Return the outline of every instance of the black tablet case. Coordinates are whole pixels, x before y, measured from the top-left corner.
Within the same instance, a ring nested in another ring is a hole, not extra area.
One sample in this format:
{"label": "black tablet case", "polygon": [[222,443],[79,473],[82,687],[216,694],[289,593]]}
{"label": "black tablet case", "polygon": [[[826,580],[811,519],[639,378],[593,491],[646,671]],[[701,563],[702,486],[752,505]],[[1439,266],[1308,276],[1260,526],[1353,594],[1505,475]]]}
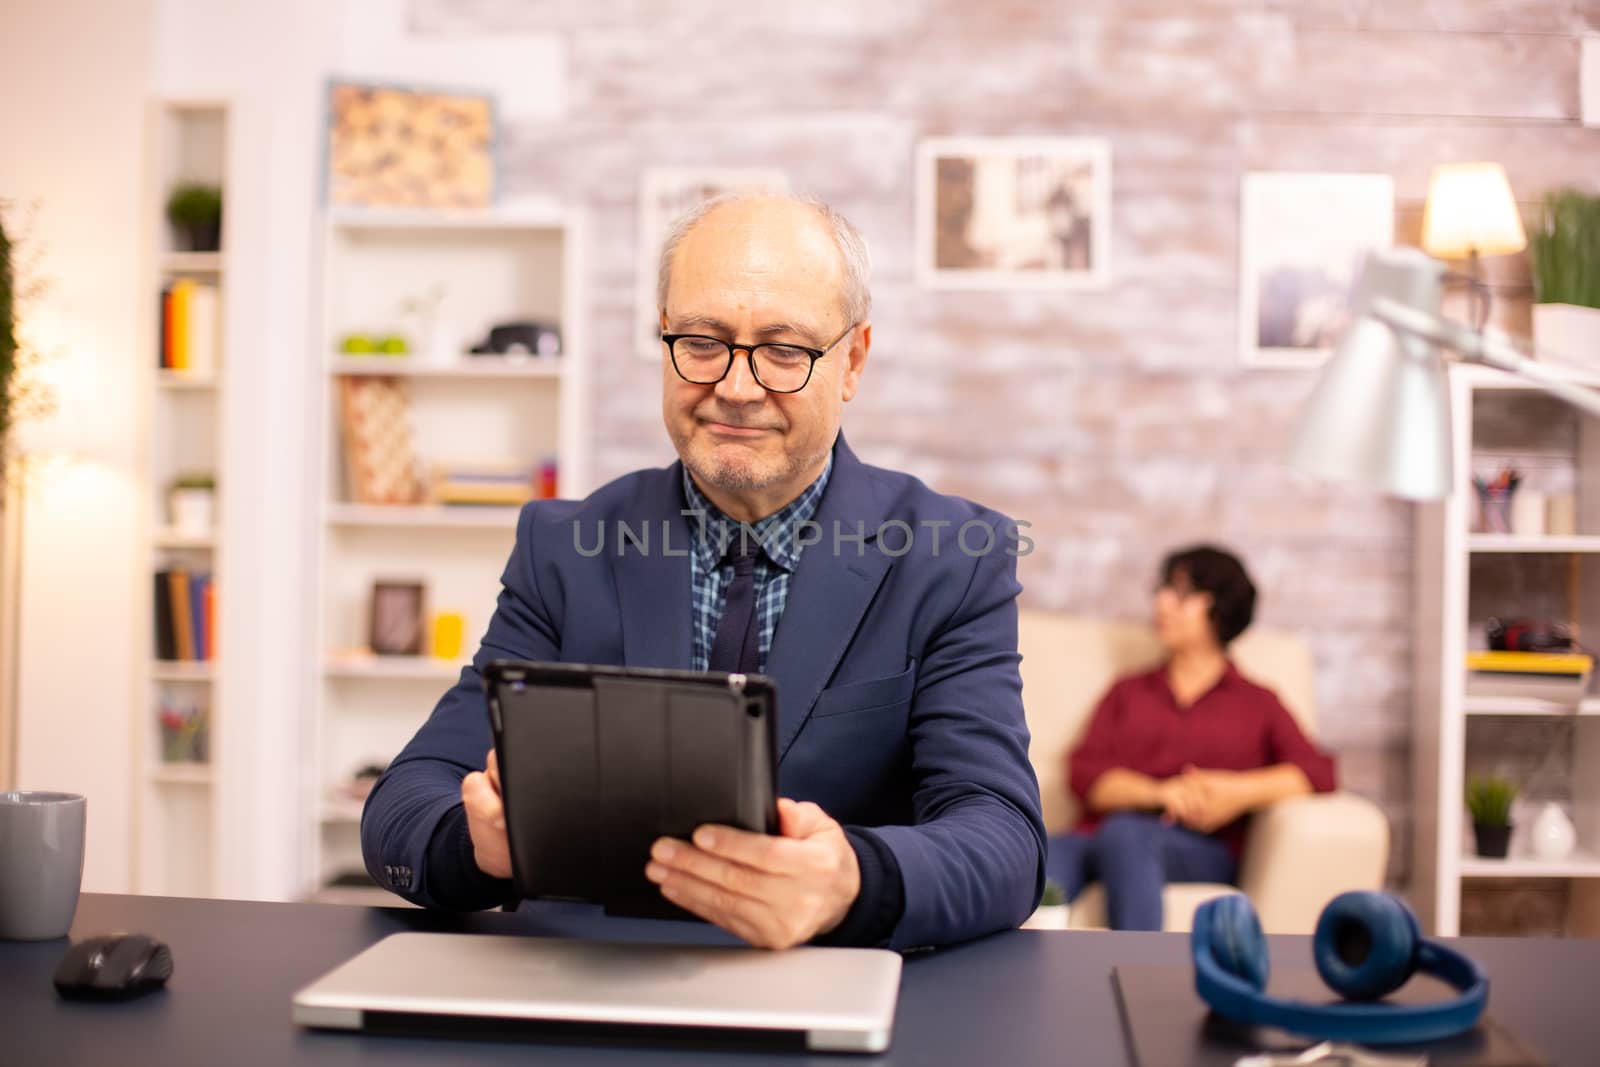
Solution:
{"label": "black tablet case", "polygon": [[680,919],[693,917],[665,900],[643,874],[652,843],[662,835],[687,839],[696,827],[709,822],[775,834],[776,694],[766,677],[497,660],[484,674],[500,772],[515,886],[522,897],[597,901],[610,914]]}

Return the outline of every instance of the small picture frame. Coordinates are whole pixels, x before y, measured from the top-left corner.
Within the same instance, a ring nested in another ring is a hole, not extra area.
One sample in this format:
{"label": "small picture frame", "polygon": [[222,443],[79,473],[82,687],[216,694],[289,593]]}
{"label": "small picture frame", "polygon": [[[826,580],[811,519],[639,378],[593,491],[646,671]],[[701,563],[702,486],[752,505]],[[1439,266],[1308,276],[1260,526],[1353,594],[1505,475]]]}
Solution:
{"label": "small picture frame", "polygon": [[418,656],[423,654],[426,632],[426,597],[423,583],[416,581],[379,580],[373,583],[369,620],[369,646],[374,654],[390,656]]}
{"label": "small picture frame", "polygon": [[678,217],[701,203],[727,193],[759,191],[786,192],[789,186],[786,172],[775,168],[733,167],[654,166],[643,169],[640,179],[636,285],[635,348],[639,359],[661,360],[663,351],[657,293],[659,257],[669,228]]}
{"label": "small picture frame", "polygon": [[1252,173],[1245,175],[1242,188],[1239,339],[1241,364],[1252,367],[1315,368],[1327,359],[1350,320],[1350,302],[1363,260],[1370,251],[1392,247],[1395,224],[1393,179],[1386,174]]}
{"label": "small picture frame", "polygon": [[916,263],[918,278],[923,287],[945,289],[1048,289],[1103,288],[1110,283],[1111,195],[1111,144],[1103,138],[1057,137],[961,137],[926,139],[917,146]]}

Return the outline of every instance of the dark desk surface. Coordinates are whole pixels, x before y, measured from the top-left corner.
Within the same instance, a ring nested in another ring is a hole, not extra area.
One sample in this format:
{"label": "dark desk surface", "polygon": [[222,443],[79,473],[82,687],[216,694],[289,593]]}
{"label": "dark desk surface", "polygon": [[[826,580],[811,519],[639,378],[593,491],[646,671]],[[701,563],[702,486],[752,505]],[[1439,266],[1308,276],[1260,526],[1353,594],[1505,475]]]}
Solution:
{"label": "dark desk surface", "polygon": [[[1111,1067],[1129,1063],[1109,972],[1116,963],[1187,963],[1187,935],[1013,932],[906,960],[892,1050],[880,1057],[659,1050],[636,1047],[446,1041],[301,1031],[289,1021],[292,992],[389,933],[415,929],[646,939],[702,927],[602,919],[577,910],[543,915],[491,913],[456,918],[413,910],[91,895],[81,899],[72,939],[115,930],[150,932],[171,944],[176,970],[165,992],[123,1004],[85,1004],[60,1000],[49,980],[67,942],[0,942],[0,1063],[41,1067],[58,1064],[158,1065],[429,1064],[737,1064],[1077,1064]],[[1461,946],[1484,963],[1494,981],[1490,1007],[1511,1029],[1542,1047],[1560,1065],[1600,1064],[1600,941],[1464,939]],[[1308,938],[1273,937],[1273,960],[1277,966],[1309,966]]]}

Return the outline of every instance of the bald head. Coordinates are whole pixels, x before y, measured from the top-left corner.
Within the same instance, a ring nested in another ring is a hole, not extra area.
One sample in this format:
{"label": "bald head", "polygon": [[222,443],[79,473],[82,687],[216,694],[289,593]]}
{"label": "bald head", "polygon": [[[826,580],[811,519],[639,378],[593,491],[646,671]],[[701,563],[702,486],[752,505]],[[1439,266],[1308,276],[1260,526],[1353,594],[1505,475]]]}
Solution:
{"label": "bald head", "polygon": [[[750,255],[778,251],[768,262],[747,264],[761,270],[802,262],[811,263],[811,269],[822,271],[835,292],[846,323],[866,321],[870,313],[870,257],[864,238],[848,220],[818,199],[794,195],[761,193],[736,193],[714,198],[685,213],[673,223],[663,244],[659,261],[657,307],[666,310],[675,268],[687,246],[688,255],[696,258],[708,250],[725,256],[730,249]],[[709,240],[691,240],[697,232],[710,228]]]}

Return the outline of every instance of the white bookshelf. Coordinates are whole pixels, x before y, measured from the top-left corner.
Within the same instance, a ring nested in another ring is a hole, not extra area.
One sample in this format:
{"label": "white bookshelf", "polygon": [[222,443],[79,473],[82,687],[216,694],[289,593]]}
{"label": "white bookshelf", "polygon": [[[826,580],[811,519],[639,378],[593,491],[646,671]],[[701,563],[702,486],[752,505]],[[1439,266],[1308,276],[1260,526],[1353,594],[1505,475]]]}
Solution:
{"label": "white bookshelf", "polygon": [[559,357],[513,357],[464,355],[435,363],[423,362],[409,356],[387,356],[375,354],[358,356],[336,355],[330,361],[327,373],[334,375],[480,379],[539,379],[558,381],[566,365]]}
{"label": "white bookshelf", "polygon": [[1600,716],[1600,698],[1586,698],[1574,709],[1570,704],[1532,698],[1467,695],[1462,704],[1467,715],[1561,717],[1573,715],[1584,716]]}
{"label": "white bookshelf", "polygon": [[1559,878],[1600,879],[1600,853],[1579,849],[1563,860],[1546,860],[1514,853],[1503,859],[1472,856],[1463,858],[1461,868],[1462,877],[1505,878]]}
{"label": "white bookshelf", "polygon": [[151,662],[150,674],[153,681],[165,682],[211,683],[216,675],[216,664],[208,662],[193,662],[162,660],[158,659]]}
{"label": "white bookshelf", "polygon": [[327,521],[330,525],[377,528],[481,529],[500,531],[513,530],[521,508],[516,506],[396,506],[332,503],[327,506]]}
{"label": "white bookshelf", "polygon": [[1600,536],[1520,536],[1504,534],[1473,534],[1468,539],[1468,547],[1473,553],[1488,554],[1587,554],[1600,553]]}
{"label": "white bookshelf", "polygon": [[221,274],[224,267],[224,260],[221,252],[183,252],[167,251],[161,255],[161,266],[164,273],[205,274]]}
{"label": "white bookshelf", "polygon": [[[1415,545],[1415,677],[1412,752],[1414,836],[1411,891],[1425,929],[1442,937],[1460,934],[1463,892],[1477,879],[1569,879],[1567,929],[1570,934],[1600,936],[1600,773],[1600,695],[1593,692],[1578,704],[1468,693],[1465,657],[1470,648],[1481,647],[1488,615],[1557,617],[1576,626],[1591,648],[1600,628],[1600,421],[1564,411],[1552,422],[1548,400],[1524,382],[1488,368],[1453,365],[1449,381],[1457,488],[1447,500],[1418,507]],[[1476,502],[1471,482],[1475,462],[1493,467],[1519,456],[1543,477],[1561,482],[1576,495],[1577,533],[1563,536],[1473,533]],[[1527,796],[1529,815],[1514,823],[1510,854],[1504,860],[1476,856],[1463,795],[1470,770],[1505,771],[1522,780],[1522,767],[1497,765],[1519,754],[1523,739],[1541,760],[1520,784],[1532,784],[1546,796]],[[1562,802],[1577,828],[1579,850],[1558,862],[1529,856],[1525,838],[1532,809],[1548,798]]]}
{"label": "white bookshelf", "polygon": [[198,764],[169,764],[154,768],[150,773],[150,781],[157,785],[197,786],[208,787],[213,784],[213,775],[211,766]]}
{"label": "white bookshelf", "polygon": [[452,683],[468,660],[449,660],[426,656],[336,656],[329,657],[324,668],[325,676],[332,679],[445,682]]}
{"label": "white bookshelf", "polygon": [[[304,848],[298,894],[307,899],[399,903],[394,895],[353,886],[328,887],[330,879],[362,870],[359,842],[360,805],[339,788],[363,766],[387,764],[419,728],[475,650],[497,600],[499,580],[514,542],[519,506],[381,505],[358,502],[345,469],[341,439],[340,384],[344,378],[396,378],[406,391],[412,442],[420,466],[451,462],[557,466],[559,496],[578,497],[589,489],[585,346],[581,295],[583,224],[580,214],[552,204],[469,213],[332,210],[323,219],[318,327],[308,354],[322,394],[313,401],[322,418],[308,505],[315,517],[317,575],[308,621],[304,779],[299,807]],[[374,655],[368,649],[371,589],[376,580],[420,581],[426,588],[426,616],[452,611],[466,618],[461,657],[434,658],[426,627],[420,656]],[[560,354],[505,356],[468,354],[494,324],[528,320],[559,329]],[[344,340],[352,334],[406,337],[406,354],[344,354]],[[402,313],[405,299],[425,295],[441,284],[446,288],[433,323]]]}
{"label": "white bookshelf", "polygon": [[[148,520],[143,529],[149,563],[140,596],[142,624],[134,635],[136,661],[146,665],[137,680],[133,814],[133,884],[136,892],[204,897],[218,891],[214,859],[222,832],[215,798],[217,739],[222,723],[221,660],[162,659],[158,657],[154,575],[177,566],[192,574],[209,574],[219,590],[225,541],[220,523],[205,530],[180,530],[170,525],[166,493],[178,475],[208,472],[214,477],[213,501],[222,500],[223,415],[227,285],[223,251],[195,252],[181,249],[165,215],[166,199],[177,183],[200,181],[229,189],[231,105],[225,100],[160,99],[151,103],[148,131],[147,207],[154,244],[147,293],[151,303],[148,339],[149,390],[145,402],[144,474]],[[161,289],[183,277],[217,290],[214,365],[185,370],[161,367],[161,318],[155,311]],[[207,762],[162,762],[163,741],[158,712],[165,703],[203,708],[208,718]],[[225,646],[219,611],[211,629]]]}
{"label": "white bookshelf", "polygon": [[168,526],[162,526],[155,531],[152,539],[155,548],[177,549],[181,548],[200,549],[214,549],[216,541],[215,530],[202,532],[187,531]]}
{"label": "white bookshelf", "polygon": [[219,381],[218,376],[213,373],[201,373],[163,369],[158,369],[157,374],[157,384],[159,388],[170,390],[183,390],[194,391],[215,389]]}

